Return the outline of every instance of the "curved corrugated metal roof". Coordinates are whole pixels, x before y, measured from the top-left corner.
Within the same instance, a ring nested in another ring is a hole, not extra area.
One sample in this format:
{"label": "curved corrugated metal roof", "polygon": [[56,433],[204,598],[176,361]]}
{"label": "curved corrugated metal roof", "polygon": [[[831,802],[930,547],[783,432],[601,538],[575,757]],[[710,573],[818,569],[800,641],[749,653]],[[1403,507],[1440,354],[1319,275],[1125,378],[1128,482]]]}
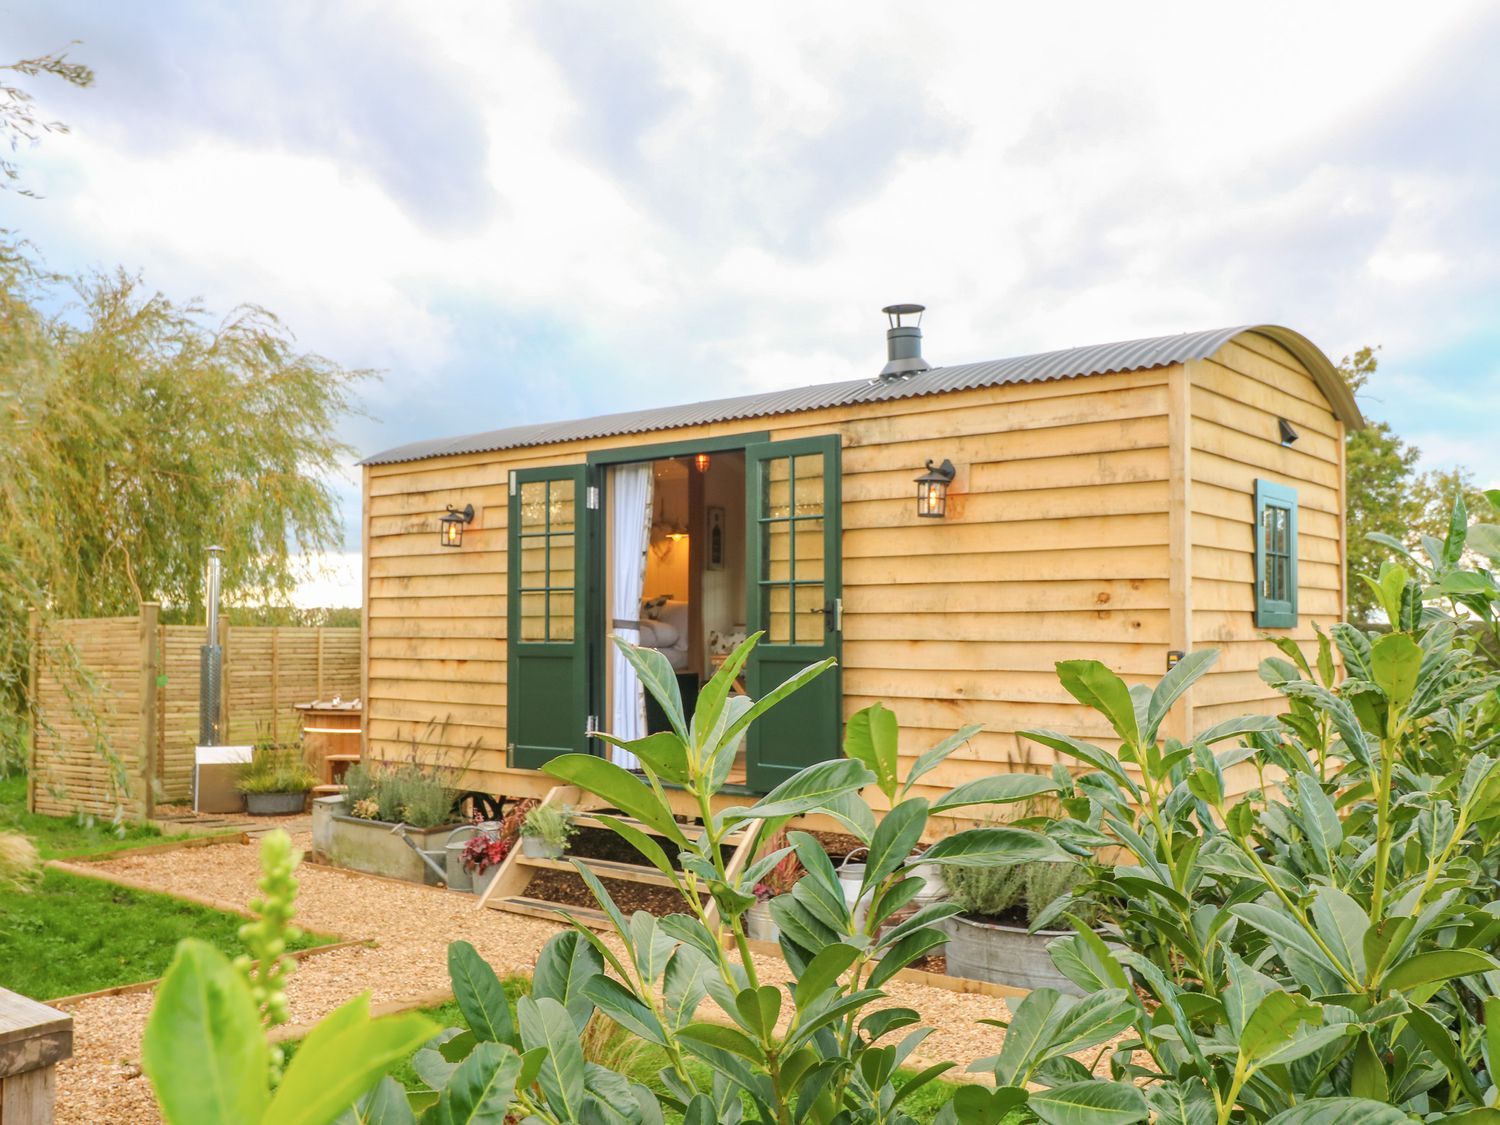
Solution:
{"label": "curved corrugated metal roof", "polygon": [[1288,349],[1308,368],[1341,419],[1354,428],[1363,424],[1351,393],[1326,356],[1303,335],[1278,325],[1233,327],[1074,348],[1013,358],[933,368],[901,380],[862,379],[781,390],[697,403],[617,413],[576,420],[532,424],[398,446],[367,458],[362,464],[378,465],[659,431],[720,422],[752,419],[847,405],[899,399],[1022,382],[1034,382],[1149,369],[1210,357],[1235,336],[1249,332],[1265,335]]}

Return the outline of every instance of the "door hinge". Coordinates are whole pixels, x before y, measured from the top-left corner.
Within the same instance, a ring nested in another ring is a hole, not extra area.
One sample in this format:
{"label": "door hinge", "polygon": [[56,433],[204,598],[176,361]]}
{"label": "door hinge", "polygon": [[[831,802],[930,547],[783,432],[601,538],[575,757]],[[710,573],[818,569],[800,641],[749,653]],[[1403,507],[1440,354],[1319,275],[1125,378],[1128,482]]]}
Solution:
{"label": "door hinge", "polygon": [[509,495],[514,496],[517,492],[517,471],[511,470],[508,475],[508,479]]}
{"label": "door hinge", "polygon": [[586,508],[589,510],[598,510],[600,506],[600,494],[598,486],[587,486],[586,495]]}
{"label": "door hinge", "polygon": [[843,614],[842,597],[833,599],[833,606],[832,623],[833,631],[837,633],[842,631],[842,612]]}

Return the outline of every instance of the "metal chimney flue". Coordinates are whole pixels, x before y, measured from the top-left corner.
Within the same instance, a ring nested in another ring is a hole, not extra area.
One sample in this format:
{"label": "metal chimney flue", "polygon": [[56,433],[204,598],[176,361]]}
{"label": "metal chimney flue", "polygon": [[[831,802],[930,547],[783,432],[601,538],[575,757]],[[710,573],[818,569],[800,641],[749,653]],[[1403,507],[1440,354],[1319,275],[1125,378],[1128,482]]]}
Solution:
{"label": "metal chimney flue", "polygon": [[925,308],[921,304],[892,304],[881,310],[889,317],[890,326],[887,331],[888,361],[878,377],[883,381],[903,380],[911,376],[931,369],[931,365],[922,357],[920,320]]}
{"label": "metal chimney flue", "polygon": [[209,546],[205,597],[206,609],[206,639],[200,650],[200,696],[199,709],[200,721],[199,746],[216,746],[220,744],[220,732],[222,652],[219,642],[219,605],[221,594],[222,547]]}

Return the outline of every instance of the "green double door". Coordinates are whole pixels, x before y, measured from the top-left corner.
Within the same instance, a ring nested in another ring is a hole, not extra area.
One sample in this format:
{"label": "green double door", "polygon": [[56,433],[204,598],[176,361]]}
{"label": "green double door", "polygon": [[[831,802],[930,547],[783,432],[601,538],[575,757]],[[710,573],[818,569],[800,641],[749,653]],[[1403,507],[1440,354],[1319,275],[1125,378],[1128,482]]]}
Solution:
{"label": "green double door", "polygon": [[[519,470],[512,477],[509,520],[508,587],[509,622],[507,720],[510,765],[536,769],[561,752],[603,752],[603,745],[588,736],[603,711],[607,640],[602,611],[607,552],[602,521],[604,474],[600,466],[577,465]],[[839,654],[841,623],[839,437],[833,436],[746,445],[745,559],[748,629],[765,633],[746,669],[746,689],[757,699],[806,666]],[[746,745],[747,784],[762,793],[808,764],[838,756],[841,722],[840,677],[836,666],[769,711],[751,730]]]}

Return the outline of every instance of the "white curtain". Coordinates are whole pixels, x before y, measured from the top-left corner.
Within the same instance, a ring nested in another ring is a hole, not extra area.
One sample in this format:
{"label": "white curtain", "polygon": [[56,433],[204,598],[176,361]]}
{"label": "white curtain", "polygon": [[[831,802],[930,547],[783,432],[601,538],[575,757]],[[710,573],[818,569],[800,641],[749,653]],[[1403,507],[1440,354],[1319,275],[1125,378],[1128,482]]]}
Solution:
{"label": "white curtain", "polygon": [[[609,523],[612,540],[612,615],[615,636],[636,645],[640,640],[640,629],[633,626],[640,618],[653,509],[653,468],[649,462],[615,467],[611,475]],[[637,673],[616,646],[610,644],[611,693],[611,734],[625,741],[646,736],[644,692]],[[626,769],[638,768],[639,762],[635,755],[613,746],[612,761]]]}

